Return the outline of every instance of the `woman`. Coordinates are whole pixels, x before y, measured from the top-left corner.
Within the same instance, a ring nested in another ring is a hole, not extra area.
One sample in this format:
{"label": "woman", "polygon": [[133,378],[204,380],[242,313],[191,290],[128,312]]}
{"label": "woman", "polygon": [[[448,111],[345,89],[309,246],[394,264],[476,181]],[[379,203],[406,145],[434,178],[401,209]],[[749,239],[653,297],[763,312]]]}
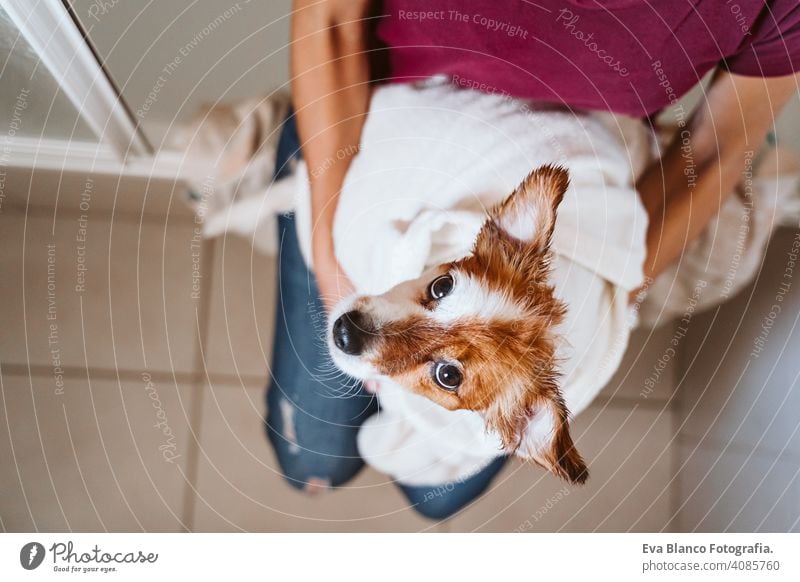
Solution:
{"label": "woman", "polygon": [[[795,0],[738,0],[736,4],[709,0],[659,2],[657,7],[643,0],[584,0],[499,3],[488,0],[465,3],[452,0],[386,0],[380,8],[364,0],[296,1],[292,27],[292,84],[297,131],[288,123],[279,150],[279,167],[301,151],[309,170],[312,200],[314,274],[307,272],[297,246],[292,217],[281,217],[280,289],[272,384],[268,391],[267,431],[288,481],[301,490],[316,491],[348,482],[363,465],[356,446],[358,428],[377,406],[362,388],[346,397],[332,397],[347,390],[346,380],[325,373],[326,357],[316,339],[326,310],[354,289],[336,264],[331,233],[339,190],[358,145],[368,106],[377,57],[388,56],[388,82],[416,81],[435,74],[447,76],[458,86],[586,109],[604,110],[647,118],[674,102],[711,70],[716,70],[705,98],[694,113],[675,119],[681,129],[660,159],[644,172],[637,186],[648,214],[646,277],[653,278],[679,257],[685,245],[697,237],[741,178],[748,154],[759,148],[781,108],[796,91],[800,66],[800,7]],[[465,481],[434,488],[399,486],[417,510],[431,518],[447,518],[481,493],[503,466],[502,457]],[[378,48],[372,41],[374,32],[386,47]]]}

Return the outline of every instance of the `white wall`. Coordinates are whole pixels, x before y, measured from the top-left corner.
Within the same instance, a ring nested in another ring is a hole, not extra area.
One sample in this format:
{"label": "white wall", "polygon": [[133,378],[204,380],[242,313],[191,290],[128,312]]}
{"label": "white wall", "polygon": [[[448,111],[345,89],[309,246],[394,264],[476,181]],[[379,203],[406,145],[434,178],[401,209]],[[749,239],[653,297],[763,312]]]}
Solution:
{"label": "white wall", "polygon": [[18,31],[4,10],[0,7],[0,77],[3,89],[0,98],[0,134],[5,138],[23,137],[45,139],[73,139],[96,141],[95,137],[66,96],[59,89],[51,74],[40,62],[38,57]]}
{"label": "white wall", "polygon": [[166,126],[191,114],[200,104],[244,96],[263,95],[287,82],[290,0],[251,1],[245,0],[220,2],[216,0],[199,0],[190,3],[165,0],[140,2],[73,0],[73,8],[132,110],[141,113],[137,116],[150,140],[158,144]]}

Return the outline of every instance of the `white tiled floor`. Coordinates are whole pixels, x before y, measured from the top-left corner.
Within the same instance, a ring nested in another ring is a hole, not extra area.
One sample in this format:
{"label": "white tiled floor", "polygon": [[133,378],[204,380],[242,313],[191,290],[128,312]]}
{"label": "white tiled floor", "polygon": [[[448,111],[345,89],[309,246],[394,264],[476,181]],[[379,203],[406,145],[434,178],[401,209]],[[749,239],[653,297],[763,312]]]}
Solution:
{"label": "white tiled floor", "polygon": [[[4,419],[10,430],[2,432],[0,440],[3,527],[11,531],[97,531],[179,531],[182,522],[187,481],[186,463],[190,442],[188,410],[192,395],[191,387],[166,381],[156,382],[158,402],[166,417],[170,438],[153,425],[162,422],[142,379],[72,378],[65,382],[62,394],[57,394],[48,378],[4,374],[2,384]],[[175,452],[168,462],[162,453],[168,449]]]}
{"label": "white tiled floor", "polygon": [[790,457],[776,457],[732,445],[719,448],[682,442],[678,454],[681,462],[678,480],[681,485],[681,501],[677,514],[681,531],[715,532],[720,531],[743,532],[773,532],[800,531],[800,462]]}
{"label": "white tiled floor", "polygon": [[[759,448],[763,452],[800,455],[800,424],[797,419],[800,405],[800,286],[796,283],[784,294],[779,294],[780,285],[784,280],[787,254],[791,249],[795,232],[784,228],[776,234],[757,284],[751,285],[717,311],[701,315],[686,339],[685,365],[688,375],[682,390],[685,417],[683,432],[689,438],[714,444],[731,442]],[[753,352],[763,342],[764,350]]]}
{"label": "white tiled floor", "polygon": [[141,221],[130,215],[117,215],[112,222],[107,214],[87,212],[88,221],[81,222],[82,213],[72,211],[25,213],[6,208],[0,217],[4,245],[0,260],[3,276],[0,285],[0,301],[3,306],[6,323],[0,345],[4,363],[50,367],[53,349],[58,349],[62,366],[129,370],[193,372],[197,332],[196,307],[189,294],[192,272],[190,244],[192,225],[182,222],[164,223]]}
{"label": "white tiled floor", "polygon": [[263,378],[271,357],[274,316],[273,312],[276,295],[275,276],[275,261],[266,260],[254,251],[248,241],[241,238],[230,237],[218,241],[214,248],[213,269],[211,276],[211,303],[209,317],[208,347],[204,354],[205,367],[209,374],[222,374]]}
{"label": "white tiled floor", "polygon": [[[754,488],[784,503],[799,499],[793,468],[786,464],[772,466],[760,457],[746,463],[770,476],[762,485],[750,475],[725,492],[731,464],[714,471],[684,504],[674,477],[701,424],[688,424],[678,448],[674,390],[680,374],[669,366],[651,394],[643,388],[674,330],[635,333],[623,366],[601,396],[575,422],[574,437],[590,464],[591,480],[584,488],[567,487],[538,468],[510,462],[485,497],[441,525],[421,518],[408,506],[390,479],[368,468],[342,490],[314,498],[299,494],[283,481],[263,433],[264,387],[271,350],[274,263],[252,252],[246,241],[231,239],[203,243],[200,257],[194,257],[192,216],[174,204],[141,213],[142,203],[174,190],[170,184],[136,182],[132,199],[120,195],[117,208],[99,202],[89,210],[86,292],[75,293],[79,196],[62,196],[56,216],[40,191],[37,207],[24,211],[25,195],[8,200],[0,216],[0,263],[4,272],[0,288],[4,332],[0,341],[0,416],[9,430],[0,430],[0,527],[10,531],[50,530],[197,531],[655,531],[678,527],[739,528],[764,517],[763,508],[744,499]],[[47,243],[56,243],[56,320],[48,320]],[[61,394],[54,381],[50,323],[56,323],[59,353],[66,380]],[[707,446],[691,454],[680,475],[693,475],[714,461]],[[782,506],[769,513],[764,529],[790,526]],[[718,496],[744,506],[738,514],[715,502]],[[118,185],[97,177],[95,189],[114,192]],[[701,516],[695,525],[675,516]],[[172,463],[164,459],[165,449],[179,456]],[[162,433],[165,417],[172,437]],[[71,179],[77,188],[86,180]]]}
{"label": "white tiled floor", "polygon": [[[774,235],[759,279],[719,309],[699,316],[686,339],[682,365],[685,375],[680,390],[680,446],[678,450],[678,498],[682,500],[678,509],[676,527],[690,531],[800,531],[800,424],[798,413],[800,405],[800,287],[791,282],[796,279],[797,267],[791,267],[789,255],[798,230],[782,229]],[[787,292],[781,294],[781,282],[791,283]],[[754,348],[763,344],[764,350],[754,352]]]}
{"label": "white tiled floor", "polygon": [[272,453],[265,444],[263,426],[264,400],[263,387],[245,388],[239,386],[216,385],[207,387],[203,402],[202,426],[197,481],[197,500],[193,519],[196,530],[304,531],[423,531],[433,525],[419,517],[408,507],[390,479],[371,470],[364,470],[357,478],[333,494],[310,498],[291,490],[277,469]]}
{"label": "white tiled floor", "polygon": [[491,493],[452,521],[452,528],[457,531],[565,531],[570,532],[601,531],[661,531],[671,518],[670,485],[672,467],[671,412],[669,408],[606,406],[591,406],[575,422],[574,434],[578,448],[590,464],[590,480],[583,487],[572,487],[552,478],[536,467],[515,462],[509,465],[493,485]]}

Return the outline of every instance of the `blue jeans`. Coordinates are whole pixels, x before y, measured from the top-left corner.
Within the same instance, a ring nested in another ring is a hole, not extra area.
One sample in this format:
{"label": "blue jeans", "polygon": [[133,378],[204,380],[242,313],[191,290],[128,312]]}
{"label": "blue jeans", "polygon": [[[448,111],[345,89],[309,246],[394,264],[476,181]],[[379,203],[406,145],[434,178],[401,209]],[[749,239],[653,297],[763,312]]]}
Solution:
{"label": "blue jeans", "polygon": [[[278,297],[271,377],[266,396],[267,404],[266,431],[286,480],[295,488],[313,492],[343,485],[355,476],[365,464],[357,449],[357,433],[364,421],[378,410],[377,400],[352,379],[345,377],[333,367],[325,344],[325,314],[313,274],[307,268],[300,251],[293,215],[279,216]],[[506,457],[499,457],[485,469],[463,481],[430,487],[398,485],[415,509],[429,518],[442,519],[451,516],[481,494],[504,465]],[[276,179],[290,173],[289,161],[300,157],[300,148],[293,115],[289,115],[281,133],[276,160]]]}

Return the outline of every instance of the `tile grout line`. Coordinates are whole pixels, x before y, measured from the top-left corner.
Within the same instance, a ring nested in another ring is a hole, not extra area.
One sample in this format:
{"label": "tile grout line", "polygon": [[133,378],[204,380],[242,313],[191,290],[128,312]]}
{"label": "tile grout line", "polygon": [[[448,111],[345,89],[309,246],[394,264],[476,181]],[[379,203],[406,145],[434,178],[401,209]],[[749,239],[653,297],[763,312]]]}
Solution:
{"label": "tile grout line", "polygon": [[616,409],[630,409],[636,407],[648,410],[662,410],[672,407],[668,398],[659,398],[641,399],[629,396],[611,396],[597,395],[588,406],[596,406],[601,405]]}
{"label": "tile grout line", "polygon": [[446,519],[441,521],[435,525],[435,533],[452,533],[452,527],[450,519]]}
{"label": "tile grout line", "polygon": [[183,524],[186,530],[190,532],[194,531],[194,518],[196,503],[197,479],[198,475],[203,405],[205,393],[205,366],[204,355],[208,346],[210,321],[211,301],[211,294],[213,289],[214,263],[217,245],[214,241],[204,239],[202,248],[203,254],[201,266],[202,272],[209,275],[202,278],[201,297],[198,312],[198,334],[195,346],[195,378],[191,389],[192,399],[190,413],[190,425],[192,432],[191,444],[188,450],[186,463],[187,481],[184,491]]}
{"label": "tile grout line", "polygon": [[[263,376],[239,375],[216,373],[206,374],[202,372],[174,372],[155,370],[145,370],[155,380],[167,383],[174,381],[181,383],[192,384],[196,382],[208,382],[212,384],[261,385],[263,381]],[[29,364],[3,363],[3,375],[44,378],[52,377],[52,368],[44,364]],[[133,381],[141,379],[141,371],[123,369],[117,370],[106,368],[90,366],[89,371],[92,379]],[[61,365],[66,377],[86,377],[86,368],[81,366],[69,366]]]}
{"label": "tile grout line", "polygon": [[[14,203],[8,203],[3,206],[4,211],[8,210],[10,214],[28,215],[34,217],[42,217],[51,218],[56,211],[60,217],[62,215],[71,218],[80,217],[81,213],[79,209],[64,207],[55,208],[40,204],[29,204],[25,205]],[[136,210],[138,211],[119,210],[115,211],[103,208],[93,208],[91,213],[101,218],[119,220],[130,222],[158,223],[163,226],[165,217],[162,212]],[[195,218],[190,214],[184,215],[178,214],[169,215],[168,220],[182,226],[193,225]]]}
{"label": "tile grout line", "polygon": [[682,503],[682,478],[678,475],[680,471],[682,458],[682,433],[680,429],[682,419],[685,418],[682,394],[684,387],[674,385],[681,379],[689,379],[689,374],[687,369],[686,346],[684,341],[678,348],[678,354],[672,380],[673,386],[674,401],[672,407],[671,421],[672,451],[670,472],[674,481],[670,488],[670,499],[669,504],[671,517],[667,526],[672,532],[680,531],[680,519],[678,513]]}
{"label": "tile grout line", "polygon": [[681,480],[678,475],[681,460],[680,457],[679,423],[680,413],[680,401],[677,399],[671,406],[670,415],[670,435],[671,439],[670,450],[669,473],[672,481],[669,487],[669,493],[668,505],[670,512],[670,518],[666,525],[668,532],[676,532],[677,520],[677,510],[681,502]]}
{"label": "tile grout line", "polygon": [[677,443],[680,445],[694,446],[699,450],[712,450],[716,452],[721,452],[724,448],[727,453],[740,454],[738,455],[751,454],[784,460],[788,462],[800,462],[800,455],[787,451],[782,452],[760,446],[755,446],[745,443],[730,441],[714,437],[708,437],[702,438],[682,433],[678,436]]}

